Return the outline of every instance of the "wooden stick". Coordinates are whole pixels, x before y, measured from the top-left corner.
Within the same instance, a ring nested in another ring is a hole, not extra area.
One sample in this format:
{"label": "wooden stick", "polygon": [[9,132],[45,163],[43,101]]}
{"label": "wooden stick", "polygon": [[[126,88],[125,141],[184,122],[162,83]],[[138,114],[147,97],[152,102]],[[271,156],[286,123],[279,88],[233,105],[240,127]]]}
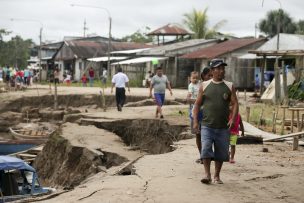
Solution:
{"label": "wooden stick", "polygon": [[264,110],[263,106],[260,114],[258,125],[258,129],[260,126],[261,124],[262,126],[262,121]]}
{"label": "wooden stick", "polygon": [[294,136],[293,139],[293,148],[291,149],[295,150],[293,151],[298,150],[299,142],[299,137],[298,136]]}
{"label": "wooden stick", "polygon": [[279,136],[275,138],[263,139],[264,142],[271,141],[275,141],[291,137],[297,136],[301,137],[304,136],[304,131],[301,132],[293,133],[281,136]]}
{"label": "wooden stick", "polygon": [[276,113],[277,112],[273,111],[273,115],[272,126],[272,132],[275,133],[276,133]]}
{"label": "wooden stick", "polygon": [[284,134],[285,118],[285,108],[283,108],[282,122],[281,127],[281,134]]}
{"label": "wooden stick", "polygon": [[248,105],[246,108],[246,121],[249,122],[250,114],[250,108]]}
{"label": "wooden stick", "polygon": [[292,111],[291,126],[291,133],[293,133],[294,117],[294,110],[290,110]]}
{"label": "wooden stick", "polygon": [[302,131],[304,126],[303,127],[304,123],[304,114],[302,114],[301,124],[301,128],[300,131]]}
{"label": "wooden stick", "polygon": [[300,118],[299,114],[299,110],[295,111],[297,112],[297,131],[300,132],[300,119],[299,116]]}

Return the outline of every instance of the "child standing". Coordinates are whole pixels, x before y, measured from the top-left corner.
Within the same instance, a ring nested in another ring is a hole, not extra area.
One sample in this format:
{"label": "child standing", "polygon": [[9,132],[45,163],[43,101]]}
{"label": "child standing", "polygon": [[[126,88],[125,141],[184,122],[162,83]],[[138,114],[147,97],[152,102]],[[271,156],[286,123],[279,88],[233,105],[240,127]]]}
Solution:
{"label": "child standing", "polygon": [[[244,136],[244,128],[240,114],[238,112],[238,114],[235,120],[234,124],[230,129],[230,158],[229,162],[231,163],[235,163],[234,157],[236,149],[236,145],[239,134],[239,130],[241,130],[241,136]],[[230,119],[232,115],[232,108],[230,108],[230,114],[229,119]]]}
{"label": "child standing", "polygon": [[[193,72],[191,72],[190,81],[190,83],[188,87],[188,91],[187,100],[190,105],[189,110],[190,123],[191,127],[191,132],[195,134],[196,134],[196,144],[199,151],[199,156],[201,153],[201,147],[202,149],[201,140],[201,136],[200,132],[194,132],[193,129],[193,119],[192,112],[193,106],[197,98],[200,86],[199,77],[199,73],[195,71]],[[198,116],[198,121],[201,122],[202,118],[202,113],[201,110]],[[202,162],[200,161],[201,159],[200,158],[195,161],[198,163]]]}
{"label": "child standing", "polygon": [[87,87],[87,78],[85,74],[84,73],[81,79],[82,83],[83,88],[84,87]]}

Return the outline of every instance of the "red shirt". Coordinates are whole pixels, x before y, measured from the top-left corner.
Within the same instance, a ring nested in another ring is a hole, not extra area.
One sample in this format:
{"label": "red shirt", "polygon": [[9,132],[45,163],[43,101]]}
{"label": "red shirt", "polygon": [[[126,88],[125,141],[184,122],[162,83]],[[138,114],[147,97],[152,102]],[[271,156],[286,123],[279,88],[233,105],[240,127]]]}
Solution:
{"label": "red shirt", "polygon": [[81,79],[83,83],[86,83],[87,81],[87,77],[85,76],[84,75]]}
{"label": "red shirt", "polygon": [[95,70],[91,69],[89,71],[89,75],[92,79],[94,76],[94,71]]}

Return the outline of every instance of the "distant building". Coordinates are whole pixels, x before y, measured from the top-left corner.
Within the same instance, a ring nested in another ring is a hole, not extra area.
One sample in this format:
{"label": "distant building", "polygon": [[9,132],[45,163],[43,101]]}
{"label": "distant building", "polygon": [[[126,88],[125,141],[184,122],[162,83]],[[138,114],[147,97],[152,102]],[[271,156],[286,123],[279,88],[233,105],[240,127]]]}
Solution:
{"label": "distant building", "polygon": [[241,59],[239,57],[245,54],[250,50],[254,50],[256,49],[266,42],[266,39],[244,38],[240,38],[238,39],[233,39],[229,40],[189,53],[186,54],[180,57],[189,60],[195,61],[195,70],[200,71],[205,67],[209,65],[210,60],[214,58],[220,58],[224,60],[228,65],[225,70],[226,72],[225,76],[227,81],[232,81],[236,88],[245,89],[254,89],[254,79],[255,65],[253,60]]}

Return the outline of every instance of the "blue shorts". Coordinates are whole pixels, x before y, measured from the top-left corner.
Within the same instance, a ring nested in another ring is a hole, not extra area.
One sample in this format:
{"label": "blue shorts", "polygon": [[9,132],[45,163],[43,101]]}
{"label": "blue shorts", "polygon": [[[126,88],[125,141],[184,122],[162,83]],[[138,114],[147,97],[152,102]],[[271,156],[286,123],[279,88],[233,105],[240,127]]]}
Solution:
{"label": "blue shorts", "polygon": [[201,132],[202,150],[201,154],[201,158],[210,158],[215,160],[216,161],[229,161],[229,146],[230,134],[229,129],[215,129],[204,126],[202,126]]}
{"label": "blue shorts", "polygon": [[157,106],[162,106],[164,103],[165,98],[165,94],[158,93],[154,93],[154,95]]}

